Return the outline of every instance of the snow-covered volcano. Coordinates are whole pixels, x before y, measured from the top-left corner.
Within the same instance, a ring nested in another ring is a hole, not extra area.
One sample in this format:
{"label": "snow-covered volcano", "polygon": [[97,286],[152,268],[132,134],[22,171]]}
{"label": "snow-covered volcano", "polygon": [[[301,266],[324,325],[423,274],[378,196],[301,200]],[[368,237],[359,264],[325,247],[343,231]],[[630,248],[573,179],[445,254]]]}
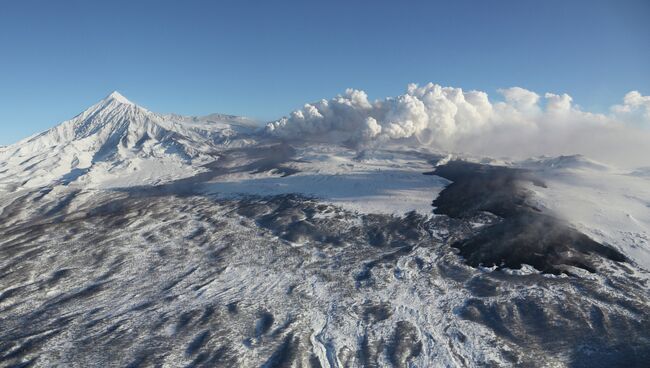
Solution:
{"label": "snow-covered volcano", "polygon": [[28,367],[182,366],[193,367],[466,367],[496,366],[505,367],[645,367],[650,359],[650,187],[647,176],[605,165],[581,156],[542,157],[526,160],[494,159],[436,151],[433,147],[388,141],[361,147],[270,135],[244,118],[222,115],[196,117],[156,114],[114,93],[74,118],[45,132],[0,149],[0,311],[0,365]]}
{"label": "snow-covered volcano", "polygon": [[[105,175],[125,177],[124,172],[128,172],[132,182],[147,183],[151,179],[157,181],[188,176],[196,172],[197,165],[209,159],[217,146],[228,145],[232,136],[254,130],[254,123],[246,118],[215,114],[202,117],[189,117],[171,114],[165,115],[152,112],[130,101],[116,91],[72,119],[41,133],[28,138],[8,147],[0,148],[0,182],[6,186],[35,187],[58,181],[66,183],[80,178],[92,182]],[[157,171],[154,179],[151,171]],[[93,175],[85,176],[92,171]]]}

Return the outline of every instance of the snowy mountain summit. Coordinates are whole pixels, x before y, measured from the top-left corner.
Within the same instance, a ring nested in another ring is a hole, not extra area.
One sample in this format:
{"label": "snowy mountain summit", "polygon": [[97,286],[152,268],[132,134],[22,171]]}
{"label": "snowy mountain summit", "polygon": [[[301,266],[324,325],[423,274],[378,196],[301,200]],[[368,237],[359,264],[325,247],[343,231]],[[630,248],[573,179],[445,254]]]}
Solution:
{"label": "snowy mountain summit", "polygon": [[[178,115],[164,115],[155,113],[130,101],[119,92],[115,91],[77,116],[40,134],[35,135],[10,146],[0,149],[1,172],[0,183],[7,187],[36,187],[55,182],[66,183],[85,176],[83,180],[94,182],[107,175],[119,177],[121,172],[128,170],[132,179],[138,179],[143,184],[151,180],[162,180],[192,175],[196,170],[196,165],[206,161],[217,146],[228,144],[230,137],[253,130],[253,124],[244,118],[221,115],[210,115],[206,117],[186,117]],[[133,176],[133,171],[148,170],[149,172]],[[158,170],[156,177],[151,177],[151,170]],[[166,173],[161,175],[160,169]]]}
{"label": "snowy mountain summit", "polygon": [[113,91],[108,97],[107,95],[107,99],[111,99],[117,102],[125,104],[134,104],[122,95],[117,91]]}

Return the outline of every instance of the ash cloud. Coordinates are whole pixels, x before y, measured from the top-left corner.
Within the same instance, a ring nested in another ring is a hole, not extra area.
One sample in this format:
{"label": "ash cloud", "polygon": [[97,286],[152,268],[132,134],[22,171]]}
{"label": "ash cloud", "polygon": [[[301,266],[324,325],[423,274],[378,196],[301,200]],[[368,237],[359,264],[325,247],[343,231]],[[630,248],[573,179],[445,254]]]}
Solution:
{"label": "ash cloud", "polygon": [[289,140],[295,139],[344,144],[356,147],[373,145],[388,141],[449,151],[495,156],[526,157],[538,155],[582,154],[611,163],[623,163],[629,166],[650,164],[650,149],[646,148],[650,139],[650,97],[635,91],[627,93],[620,104],[612,106],[607,114],[583,111],[568,94],[547,93],[543,95],[518,87],[498,90],[502,98],[492,101],[486,92],[429,84],[422,86],[410,84],[404,94],[371,102],[363,90],[348,89],[343,95],[309,104],[281,119],[267,124],[266,130],[269,134]]}

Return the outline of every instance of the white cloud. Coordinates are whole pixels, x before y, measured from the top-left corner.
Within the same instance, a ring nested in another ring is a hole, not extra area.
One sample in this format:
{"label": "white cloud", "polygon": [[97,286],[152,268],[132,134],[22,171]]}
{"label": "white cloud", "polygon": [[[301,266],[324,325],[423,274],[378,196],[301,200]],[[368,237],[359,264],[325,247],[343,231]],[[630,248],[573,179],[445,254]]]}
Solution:
{"label": "white cloud", "polygon": [[650,123],[650,96],[643,96],[637,91],[631,91],[626,94],[623,99],[623,104],[619,105],[614,105],[611,109],[612,113],[616,115],[620,119],[630,122],[641,124],[646,123],[646,124]]}
{"label": "white cloud", "polygon": [[545,93],[546,104],[546,112],[550,114],[559,115],[564,115],[569,113],[573,110],[577,110],[572,107],[572,98],[567,94],[558,95],[551,93]]}
{"label": "white cloud", "polygon": [[343,95],[306,105],[289,116],[267,125],[267,132],[283,138],[341,143],[354,146],[373,144],[373,142],[390,140],[412,145],[425,145],[439,149],[482,154],[525,156],[529,155],[582,153],[597,158],[606,154],[625,158],[625,151],[631,154],[650,153],[646,147],[650,134],[643,126],[650,128],[650,96],[644,96],[635,90],[625,95],[622,104],[613,106],[608,114],[593,113],[581,110],[567,94],[544,93],[543,98],[538,94],[517,86],[497,91],[503,96],[501,101],[491,102],[486,92],[470,91],[430,83],[422,87],[411,83],[404,94],[371,102],[364,91],[349,89]]}
{"label": "white cloud", "polygon": [[511,107],[515,111],[520,111],[529,114],[536,114],[540,112],[540,108],[538,104],[540,97],[537,93],[518,87],[512,87],[510,88],[497,90],[502,94],[505,100],[505,103],[503,107]]}

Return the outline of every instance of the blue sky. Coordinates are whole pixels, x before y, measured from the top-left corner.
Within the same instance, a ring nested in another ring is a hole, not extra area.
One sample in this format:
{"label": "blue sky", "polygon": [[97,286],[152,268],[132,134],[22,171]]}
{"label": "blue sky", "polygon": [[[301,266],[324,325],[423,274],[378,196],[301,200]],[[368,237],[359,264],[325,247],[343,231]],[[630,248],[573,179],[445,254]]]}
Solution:
{"label": "blue sky", "polygon": [[66,120],[115,90],[153,111],[200,115],[215,112],[245,115],[264,120],[276,119],[307,102],[332,97],[350,87],[366,90],[372,99],[403,93],[408,82],[439,84],[486,91],[494,98],[498,88],[518,86],[539,92],[569,93],[585,110],[604,111],[632,89],[650,94],[650,0],[579,1],[317,1],[160,1],[23,0],[0,2],[0,144],[7,144]]}

